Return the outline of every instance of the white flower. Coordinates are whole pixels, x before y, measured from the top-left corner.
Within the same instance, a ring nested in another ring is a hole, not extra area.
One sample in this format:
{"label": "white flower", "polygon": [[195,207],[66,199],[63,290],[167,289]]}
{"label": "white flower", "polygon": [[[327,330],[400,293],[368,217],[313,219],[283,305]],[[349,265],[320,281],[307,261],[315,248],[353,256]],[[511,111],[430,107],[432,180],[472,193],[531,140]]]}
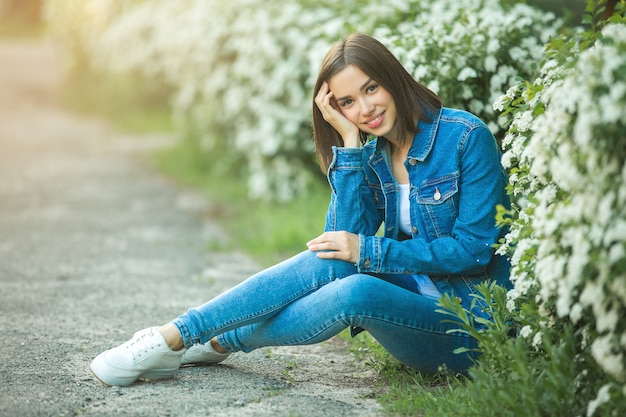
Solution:
{"label": "white flower", "polygon": [[521,61],[527,58],[528,53],[527,50],[517,46],[515,46],[510,49],[509,50],[509,54],[514,61]]}
{"label": "white flower", "polygon": [[497,98],[493,103],[493,109],[496,111],[501,111],[504,109],[504,105],[510,100],[506,95],[502,95]]}
{"label": "white flower", "polygon": [[614,332],[620,318],[619,312],[614,308],[613,308],[608,311],[604,310],[605,304],[602,309],[597,309],[596,314],[596,326],[597,330],[601,333],[606,332]]}
{"label": "white flower", "polygon": [[428,83],[427,87],[433,91],[433,92],[438,93],[440,89],[439,82],[436,80],[435,80]]}
{"label": "white flower", "polygon": [[524,338],[528,338],[529,336],[533,334],[532,328],[530,326],[526,325],[520,329],[519,335]]}
{"label": "white flower", "polygon": [[513,122],[518,130],[522,132],[529,130],[532,125],[533,121],[533,116],[531,110],[518,113],[518,114]]}
{"label": "white flower", "polygon": [[493,54],[497,52],[500,48],[500,43],[499,39],[495,38],[493,38],[488,42],[486,50],[488,54]]}
{"label": "white flower", "polygon": [[464,81],[468,79],[469,78],[475,78],[479,75],[478,74],[474,68],[467,67],[463,68],[456,78],[459,81]]}
{"label": "white flower", "polygon": [[570,318],[575,325],[582,317],[583,306],[579,303],[575,303],[571,308],[569,315]]}
{"label": "white flower", "polygon": [[587,409],[587,417],[592,417],[595,413],[596,409],[600,406],[610,401],[611,397],[610,393],[611,385],[609,384],[604,384],[599,390],[595,399],[589,402]]}
{"label": "white flower", "polygon": [[600,336],[595,339],[591,346],[591,353],[596,362],[608,373],[617,379],[621,379],[624,377],[623,360],[623,353],[614,353],[613,349],[613,345],[611,342],[611,337],[607,335],[603,336]]}
{"label": "white flower", "polygon": [[540,332],[537,332],[534,336],[532,341],[532,345],[535,349],[539,349],[542,343],[542,336]]}
{"label": "white flower", "polygon": [[484,66],[486,71],[491,72],[495,72],[497,68],[498,62],[495,56],[491,55],[489,55],[485,58],[484,62]]}

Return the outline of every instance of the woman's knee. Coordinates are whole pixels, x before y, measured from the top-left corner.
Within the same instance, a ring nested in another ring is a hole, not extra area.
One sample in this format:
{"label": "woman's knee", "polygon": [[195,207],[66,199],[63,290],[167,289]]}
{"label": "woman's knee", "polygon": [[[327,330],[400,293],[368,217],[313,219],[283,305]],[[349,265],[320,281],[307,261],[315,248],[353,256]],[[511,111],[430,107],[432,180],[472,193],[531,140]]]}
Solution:
{"label": "woman's knee", "polygon": [[331,279],[342,278],[357,273],[356,267],[352,264],[346,261],[330,259],[322,259],[317,257],[316,253],[306,250],[296,255],[285,262],[288,267],[293,269],[298,276],[306,276],[310,275],[324,279],[330,278]]}
{"label": "woman's knee", "polygon": [[378,278],[365,274],[352,274],[341,279],[337,279],[333,283],[335,294],[337,301],[354,310],[359,310],[359,308],[368,309],[372,307],[372,302],[373,294],[381,292],[380,281]]}

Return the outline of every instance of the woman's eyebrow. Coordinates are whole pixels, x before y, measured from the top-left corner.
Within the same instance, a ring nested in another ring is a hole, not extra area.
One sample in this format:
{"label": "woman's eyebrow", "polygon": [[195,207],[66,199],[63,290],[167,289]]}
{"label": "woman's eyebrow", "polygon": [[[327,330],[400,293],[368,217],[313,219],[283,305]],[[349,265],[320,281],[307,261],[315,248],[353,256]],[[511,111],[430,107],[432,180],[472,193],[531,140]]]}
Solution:
{"label": "woman's eyebrow", "polygon": [[[360,90],[364,90],[372,81],[372,80],[370,77],[360,88]],[[351,96],[347,95],[349,96],[345,96],[338,98],[334,99],[337,101],[342,101],[350,98]]]}

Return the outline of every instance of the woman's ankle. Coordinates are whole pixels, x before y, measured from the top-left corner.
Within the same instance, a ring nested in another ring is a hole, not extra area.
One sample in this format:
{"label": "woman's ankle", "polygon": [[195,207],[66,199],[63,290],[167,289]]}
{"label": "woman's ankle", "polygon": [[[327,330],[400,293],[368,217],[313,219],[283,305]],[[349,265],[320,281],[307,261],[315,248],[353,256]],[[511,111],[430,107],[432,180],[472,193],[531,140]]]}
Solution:
{"label": "woman's ankle", "polygon": [[230,352],[227,351],[218,343],[217,338],[214,337],[214,338],[210,340],[211,347],[217,352],[222,354],[226,354]]}
{"label": "woman's ankle", "polygon": [[165,340],[168,345],[173,351],[177,351],[181,350],[184,346],[180,333],[177,327],[171,323],[160,326],[159,331],[163,336]]}

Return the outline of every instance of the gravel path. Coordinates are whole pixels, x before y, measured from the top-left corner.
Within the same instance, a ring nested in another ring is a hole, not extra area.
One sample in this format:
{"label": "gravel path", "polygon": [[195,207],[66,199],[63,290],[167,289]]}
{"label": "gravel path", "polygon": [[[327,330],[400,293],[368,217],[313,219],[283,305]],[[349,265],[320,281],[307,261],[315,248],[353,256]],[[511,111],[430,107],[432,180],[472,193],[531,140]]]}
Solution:
{"label": "gravel path", "polygon": [[200,303],[227,289],[259,268],[241,253],[209,251],[224,242],[225,234],[205,213],[207,202],[189,190],[182,190],[150,169],[144,158],[154,148],[171,142],[167,137],[134,138],[120,133],[101,121],[69,113],[57,105],[61,79],[59,65],[51,47],[42,41],[0,41],[0,330],[4,338],[0,354],[0,416],[259,416],[377,416],[381,409],[374,398],[376,391],[372,372],[354,363],[341,340],[335,339],[317,346],[267,349],[235,355],[219,366],[183,368],[173,380],[140,383],[124,388],[103,386],[92,377],[87,366],[96,353],[128,339],[135,330],[168,321],[190,306]]}

